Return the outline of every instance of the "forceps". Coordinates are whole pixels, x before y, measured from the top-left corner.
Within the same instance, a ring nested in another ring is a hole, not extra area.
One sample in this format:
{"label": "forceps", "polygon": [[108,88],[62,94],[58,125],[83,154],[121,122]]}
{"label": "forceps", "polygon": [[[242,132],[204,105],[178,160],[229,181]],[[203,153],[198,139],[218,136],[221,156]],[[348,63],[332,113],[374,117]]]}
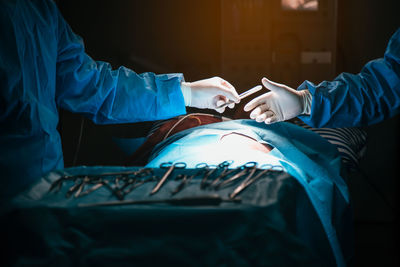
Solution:
{"label": "forceps", "polygon": [[[258,85],[246,91],[239,95],[239,99],[241,100],[246,97],[257,92],[262,89],[262,86],[260,85]],[[223,108],[235,102],[232,101],[230,100],[225,103],[219,106],[216,107],[218,108]]]}
{"label": "forceps", "polygon": [[[214,165],[210,165],[209,167],[208,165],[205,167],[206,171],[201,181],[200,186],[201,189],[205,189],[209,184],[208,182],[208,178],[217,170],[217,166]],[[215,168],[212,168],[210,171],[210,167],[214,167],[215,166]]]}
{"label": "forceps", "polygon": [[150,195],[152,195],[158,192],[159,190],[165,182],[175,168],[180,169],[182,169],[186,167],[186,163],[182,162],[175,163],[169,162],[164,163],[160,164],[160,168],[168,168],[168,169],[163,176],[150,193]]}
{"label": "forceps", "polygon": [[222,168],[223,170],[216,179],[214,179],[212,183],[208,186],[212,187],[216,186],[216,185],[219,181],[233,172],[234,172],[237,170],[235,169],[228,170],[228,168],[233,162],[233,160],[228,160],[230,161],[225,161],[219,164],[218,167],[218,168]]}
{"label": "forceps", "polygon": [[244,168],[242,170],[231,177],[229,179],[225,180],[214,187],[217,189],[217,190],[222,187],[240,178],[247,173],[250,168],[250,173],[247,177],[251,177],[254,173],[257,168],[257,163],[255,162],[247,162],[247,163],[240,167],[240,168]]}
{"label": "forceps", "polygon": [[127,188],[130,184],[130,187],[124,190],[123,191],[124,195],[126,195],[133,191],[135,189],[144,184],[148,182],[157,181],[158,181],[158,177],[153,175],[153,176],[150,177],[145,179],[137,180],[139,179],[134,179],[134,180],[129,182],[129,185],[127,185]]}
{"label": "forceps", "polygon": [[171,195],[174,195],[181,191],[188,183],[190,183],[193,178],[201,174],[206,170],[207,170],[208,166],[206,163],[200,163],[196,165],[196,169],[200,170],[198,171],[194,174],[189,176],[185,174],[186,175],[181,174],[176,178],[178,179],[182,179],[181,183],[171,192]]}
{"label": "forceps", "polygon": [[229,193],[229,198],[232,199],[234,198],[249,186],[264,175],[271,171],[283,171],[283,168],[280,166],[274,166],[270,164],[265,164],[261,166],[268,166],[269,168],[263,170],[259,173],[252,179],[251,180],[252,175],[249,175],[239,186],[238,185],[230,195]]}

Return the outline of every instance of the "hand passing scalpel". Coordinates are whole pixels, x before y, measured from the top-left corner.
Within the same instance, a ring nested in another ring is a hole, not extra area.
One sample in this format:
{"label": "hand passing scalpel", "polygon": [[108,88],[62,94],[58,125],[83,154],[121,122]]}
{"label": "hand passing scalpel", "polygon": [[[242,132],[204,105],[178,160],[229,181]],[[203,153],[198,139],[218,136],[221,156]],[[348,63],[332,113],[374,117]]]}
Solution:
{"label": "hand passing scalpel", "polygon": [[[250,89],[239,95],[239,99],[241,100],[246,97],[251,95],[261,90],[262,88],[261,84],[256,86]],[[223,108],[230,105],[234,103],[234,102],[230,100],[230,101],[225,102],[220,105],[217,106],[218,109]]]}

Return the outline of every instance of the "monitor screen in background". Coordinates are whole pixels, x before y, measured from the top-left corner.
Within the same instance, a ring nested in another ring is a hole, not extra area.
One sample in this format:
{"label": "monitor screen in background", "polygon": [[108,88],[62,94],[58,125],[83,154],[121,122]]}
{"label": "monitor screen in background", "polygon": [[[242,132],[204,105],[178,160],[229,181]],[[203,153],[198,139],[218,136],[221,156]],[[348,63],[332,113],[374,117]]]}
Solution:
{"label": "monitor screen in background", "polygon": [[316,11],[318,10],[319,0],[281,0],[281,4],[283,9],[286,10],[297,10],[301,11],[305,10],[310,11]]}

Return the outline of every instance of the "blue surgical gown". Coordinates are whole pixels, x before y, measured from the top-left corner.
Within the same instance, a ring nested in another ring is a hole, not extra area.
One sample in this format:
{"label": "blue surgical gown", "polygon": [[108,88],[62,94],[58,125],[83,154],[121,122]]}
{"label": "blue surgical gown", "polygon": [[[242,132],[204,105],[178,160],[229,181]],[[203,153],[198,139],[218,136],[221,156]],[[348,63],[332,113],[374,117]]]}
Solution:
{"label": "blue surgical gown", "polygon": [[342,127],[365,126],[377,123],[385,119],[392,117],[400,112],[400,28],[394,34],[390,40],[383,58],[371,61],[365,65],[359,74],[342,73],[334,81],[325,81],[317,85],[306,80],[299,88],[299,90],[308,89],[313,96],[311,111],[311,116],[299,116],[303,121],[313,127]]}
{"label": "blue surgical gown", "polygon": [[52,1],[36,0],[29,1],[15,0],[0,1],[0,160],[0,199],[13,195],[49,171],[63,168],[63,157],[60,136],[56,129],[59,120],[58,108],[80,113],[100,124],[113,123],[126,123],[164,119],[186,113],[184,101],[180,88],[180,83],[183,78],[182,74],[174,74],[156,75],[152,73],[137,74],[129,69],[122,67],[113,71],[110,64],[93,60],[85,53],[82,39],[74,33],[65,21]]}

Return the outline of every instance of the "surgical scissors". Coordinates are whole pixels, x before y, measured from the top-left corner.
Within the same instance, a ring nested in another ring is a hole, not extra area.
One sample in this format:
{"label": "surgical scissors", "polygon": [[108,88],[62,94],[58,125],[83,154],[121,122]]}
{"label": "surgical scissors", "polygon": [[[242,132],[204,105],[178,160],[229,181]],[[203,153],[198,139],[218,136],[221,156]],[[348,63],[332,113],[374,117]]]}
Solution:
{"label": "surgical scissors", "polygon": [[[259,91],[263,88],[262,87],[261,85],[258,85],[246,91],[239,95],[239,99],[241,100],[246,97]],[[235,103],[231,100],[230,100],[225,103],[219,106],[216,107],[218,108],[223,108],[233,103]]]}
{"label": "surgical scissors", "polygon": [[171,162],[160,163],[160,168],[168,168],[168,169],[164,174],[163,176],[150,193],[150,195],[157,193],[162,186],[173,171],[175,168],[178,169],[183,169],[186,167],[186,163],[182,162],[173,163]]}
{"label": "surgical scissors", "polygon": [[[72,181],[75,183],[67,190],[66,197],[68,198],[74,195],[75,198],[87,195],[98,189],[103,186],[107,187],[118,199],[122,200],[127,193],[123,190],[128,186],[135,182],[136,179],[148,176],[153,174],[153,169],[149,168],[143,168],[138,170],[132,171],[113,172],[107,173],[93,174],[79,175],[64,175],[60,178],[53,182],[49,190],[51,191],[57,188],[57,191],[60,191],[63,181]],[[90,187],[84,191],[84,190],[86,186]],[[133,187],[136,188],[137,186]]]}

